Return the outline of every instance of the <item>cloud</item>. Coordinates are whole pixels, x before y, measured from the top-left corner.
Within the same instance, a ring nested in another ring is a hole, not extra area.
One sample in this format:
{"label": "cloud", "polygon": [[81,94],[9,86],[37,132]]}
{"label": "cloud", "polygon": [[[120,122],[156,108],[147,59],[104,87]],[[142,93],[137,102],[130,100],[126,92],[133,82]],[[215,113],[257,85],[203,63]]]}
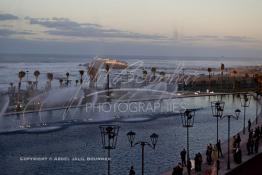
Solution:
{"label": "cloud", "polygon": [[184,41],[188,41],[192,42],[199,41],[209,41],[224,42],[228,42],[241,43],[245,42],[252,43],[262,42],[254,38],[245,36],[226,36],[210,35],[195,35],[193,36],[183,36],[182,39]]}
{"label": "cloud", "polygon": [[15,20],[20,19],[16,16],[11,14],[0,14],[0,21],[11,20]]}
{"label": "cloud", "polygon": [[222,40],[224,41],[239,42],[260,42],[260,41],[256,39],[251,37],[241,36],[224,36]]}
{"label": "cloud", "polygon": [[0,35],[1,37],[5,37],[13,35],[29,35],[34,33],[27,31],[17,31],[6,29],[1,29],[0,27]]}
{"label": "cloud", "polygon": [[198,35],[194,36],[183,36],[182,39],[186,41],[192,41],[207,40],[215,40],[219,38],[219,36],[211,35]]}
{"label": "cloud", "polygon": [[30,20],[30,24],[35,24],[43,26],[49,28],[49,29],[46,33],[51,35],[64,36],[79,37],[90,38],[94,37],[99,38],[115,38],[136,39],[157,40],[163,40],[168,39],[166,36],[145,34],[132,32],[120,30],[115,29],[107,28],[98,24],[90,23],[79,23],[66,18],[51,18],[53,19],[45,18],[31,18],[27,17],[26,19]]}

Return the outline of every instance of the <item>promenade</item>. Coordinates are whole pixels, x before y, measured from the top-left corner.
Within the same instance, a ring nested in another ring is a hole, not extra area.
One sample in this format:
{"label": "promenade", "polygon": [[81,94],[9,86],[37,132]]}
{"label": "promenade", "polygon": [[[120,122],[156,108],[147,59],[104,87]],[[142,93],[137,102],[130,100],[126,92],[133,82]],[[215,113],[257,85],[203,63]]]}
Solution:
{"label": "promenade", "polygon": [[[260,137],[259,144],[258,153],[256,153],[248,155],[247,146],[246,146],[248,139],[249,134],[248,132],[248,128],[246,128],[246,132],[244,136],[243,131],[239,132],[241,139],[240,147],[242,152],[242,162],[241,164],[237,164],[233,159],[232,147],[233,141],[233,137],[230,138],[230,165],[231,169],[229,170],[227,169],[228,141],[226,141],[221,144],[222,152],[224,157],[220,158],[220,164],[219,175],[226,175],[224,174],[232,175],[237,173],[238,169],[240,170],[249,165],[250,165],[250,163],[247,165],[248,162],[252,162],[254,157],[254,160],[257,159],[258,155],[262,153],[262,140]],[[193,168],[191,172],[191,175],[215,175],[217,174],[216,170],[216,166],[213,162],[211,165],[207,165],[205,152],[202,153],[203,160],[202,167],[202,171],[200,172],[195,172],[194,167]],[[254,131],[256,127],[261,127],[262,125],[262,109],[258,114],[257,120],[257,124],[256,125],[256,120],[252,122],[251,127]],[[162,175],[172,175],[172,169],[169,170],[169,171],[162,173]],[[184,168],[183,174],[187,175],[187,171],[185,167]],[[262,106],[262,103],[260,99],[258,102],[258,106]],[[252,172],[257,172],[254,170],[252,170]],[[254,174],[250,174],[248,175],[252,175]]]}

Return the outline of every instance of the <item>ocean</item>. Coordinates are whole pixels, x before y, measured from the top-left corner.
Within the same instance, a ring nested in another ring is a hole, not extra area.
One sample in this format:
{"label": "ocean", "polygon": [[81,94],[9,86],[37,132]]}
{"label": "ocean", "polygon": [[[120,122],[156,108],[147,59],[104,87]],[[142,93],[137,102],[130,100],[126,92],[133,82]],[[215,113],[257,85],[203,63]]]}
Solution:
{"label": "ocean", "polygon": [[[19,79],[18,78],[18,72],[23,69],[27,74],[23,81],[31,80],[35,80],[33,73],[36,69],[40,71],[39,82],[40,82],[39,86],[44,86],[46,82],[46,73],[50,72],[54,74],[54,79],[58,79],[62,77],[65,77],[65,73],[69,71],[71,79],[79,79],[79,75],[78,71],[81,69],[86,70],[86,66],[82,66],[82,65],[90,62],[96,55],[71,55],[49,54],[0,54],[0,91],[2,92],[6,91],[8,87],[11,82],[17,84]],[[189,70],[192,68],[204,68],[210,67],[215,68],[219,68],[221,63],[225,64],[226,68],[230,67],[243,66],[262,65],[262,58],[243,58],[229,57],[231,58],[223,57],[172,57],[162,56],[164,57],[156,56],[132,56],[110,55],[96,56],[98,57],[107,57],[114,58],[128,62],[129,65],[135,65],[135,67],[145,68],[149,73],[152,66],[156,67],[158,71],[164,71],[172,73],[176,69],[179,67],[182,67]],[[200,74],[207,74],[207,71],[199,72],[194,71],[193,73]],[[57,80],[54,84],[55,87],[59,84]]]}
{"label": "ocean", "polygon": [[[61,110],[38,112],[21,115],[0,116],[0,129],[5,132],[0,134],[0,165],[1,167],[0,174],[9,175],[33,175],[38,174],[47,175],[51,174],[58,175],[84,174],[91,175],[102,175],[107,173],[107,162],[99,160],[88,160],[94,158],[103,158],[107,157],[106,149],[102,149],[101,136],[99,129],[99,125],[104,124],[115,124],[120,126],[116,149],[112,150],[111,154],[112,158],[111,165],[112,174],[117,174],[122,175],[127,174],[131,165],[133,165],[137,174],[139,174],[141,169],[141,148],[139,145],[131,149],[126,134],[131,130],[137,133],[136,138],[137,141],[141,140],[150,142],[149,136],[154,132],[158,134],[159,136],[155,151],[146,145],[145,150],[145,174],[152,174],[157,175],[171,168],[180,161],[180,152],[186,145],[186,130],[182,125],[180,115],[174,114],[166,117],[165,113],[143,113],[141,118],[134,116],[131,112],[126,116],[119,116],[118,120],[107,120],[113,117],[105,113],[95,114],[81,110],[76,110],[73,108],[68,110],[61,109]],[[65,72],[70,72],[70,80],[79,79],[79,69],[86,70],[86,66],[82,66],[91,61],[95,56],[81,55],[42,55],[22,54],[18,55],[8,54],[0,54],[0,88],[2,92],[6,92],[10,82],[18,83],[18,72],[23,69],[27,74],[22,83],[22,89],[26,84],[26,80],[34,80],[33,71],[40,70],[39,85],[42,88],[47,80],[46,73],[50,72],[54,73],[54,78],[52,86],[58,86],[58,79],[65,76]],[[165,107],[169,104],[187,104],[200,107],[195,114],[194,127],[190,128],[190,133],[189,137],[190,143],[190,156],[192,160],[195,154],[199,152],[204,153],[207,144],[216,142],[216,121],[211,112],[210,102],[215,100],[222,99],[225,103],[225,114],[232,114],[234,110],[241,107],[240,99],[236,96],[230,95],[225,96],[201,97],[162,100],[161,104]],[[141,69],[145,68],[149,73],[152,66],[156,66],[158,71],[172,72],[179,67],[190,71],[190,68],[196,68],[219,67],[222,62],[226,67],[256,65],[262,64],[261,59],[233,58],[168,57],[122,56],[110,56],[127,62],[131,65],[137,63]],[[31,128],[31,132],[23,133],[9,132],[8,134],[4,131],[17,130],[24,130],[19,127],[24,121],[28,121],[39,126],[43,122],[48,124],[54,121],[55,127],[66,126],[60,130],[56,130],[39,133],[34,131],[41,130],[41,127]],[[227,120],[219,120],[219,137],[223,143],[227,140]],[[249,119],[254,122],[256,111],[256,101],[252,99],[246,114],[246,121]],[[241,114],[240,120],[232,121],[231,128],[231,136],[242,130],[243,124],[243,115]],[[97,120],[104,119],[99,122],[75,124],[74,121],[89,120]],[[151,120],[140,120],[149,116],[153,119]],[[65,111],[68,118],[63,118]],[[38,158],[42,160],[31,160]],[[58,98],[54,94],[53,98]],[[115,119],[117,116],[113,113]],[[199,74],[204,72],[198,71]],[[261,106],[259,110],[261,113]]]}

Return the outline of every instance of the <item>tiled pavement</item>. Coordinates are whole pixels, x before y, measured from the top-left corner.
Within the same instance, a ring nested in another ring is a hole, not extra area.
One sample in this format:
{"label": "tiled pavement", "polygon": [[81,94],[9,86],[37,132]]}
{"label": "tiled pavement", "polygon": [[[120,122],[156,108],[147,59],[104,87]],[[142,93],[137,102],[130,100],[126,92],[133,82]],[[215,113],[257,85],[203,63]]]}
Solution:
{"label": "tiled pavement", "polygon": [[[220,158],[220,164],[219,175],[223,175],[230,171],[231,170],[242,165],[240,164],[234,163],[232,151],[230,154],[230,165],[231,169],[229,170],[227,170],[227,160],[228,146],[227,148],[228,143],[227,141],[225,142],[223,142],[221,146],[224,157],[222,158]],[[242,163],[247,161],[251,159],[256,155],[262,152],[262,139],[260,139],[259,148],[259,150],[257,154],[248,155],[247,152],[246,145],[248,138],[248,131],[246,127],[246,133],[244,136],[242,131],[240,132],[239,133],[241,138],[241,142],[240,146],[242,153]],[[203,157],[202,170],[201,172],[197,174],[194,169],[191,171],[191,175],[216,175],[216,166],[215,164],[209,165],[206,162],[206,157],[204,152],[202,155]],[[258,116],[258,123],[256,124],[255,120],[250,127],[254,129],[258,126],[260,127],[262,124],[262,110]],[[172,170],[170,170],[168,171],[163,173],[162,175],[172,175]],[[233,138],[231,138],[230,141],[230,145],[232,145]],[[184,174],[187,174],[186,169],[185,167],[184,170]],[[262,106],[262,103],[260,99],[259,104],[260,102],[260,106]]]}

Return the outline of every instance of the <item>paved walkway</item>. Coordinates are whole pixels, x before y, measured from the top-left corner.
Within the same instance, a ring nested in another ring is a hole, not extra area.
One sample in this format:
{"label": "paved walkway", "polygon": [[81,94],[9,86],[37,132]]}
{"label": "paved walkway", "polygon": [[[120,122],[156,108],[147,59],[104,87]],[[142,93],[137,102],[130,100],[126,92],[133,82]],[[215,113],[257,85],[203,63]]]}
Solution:
{"label": "paved walkway", "polygon": [[228,173],[226,174],[229,175],[261,175],[261,171],[257,171],[261,169],[262,155],[262,153],[260,153],[250,160],[249,160],[241,165],[242,166],[239,166]]}
{"label": "paved walkway", "polygon": [[[227,164],[228,142],[226,141],[221,144],[223,155],[225,157],[221,158],[220,159],[220,166],[219,175],[223,175],[226,174],[237,167],[241,165],[245,162],[253,158],[257,155],[262,152],[262,140],[260,137],[259,149],[257,154],[248,155],[247,152],[246,144],[248,140],[248,130],[246,127],[246,133],[247,134],[243,135],[243,131],[239,132],[241,138],[241,142],[240,146],[242,153],[242,163],[240,164],[235,163],[233,159],[233,155],[231,151],[230,156],[230,165],[231,169],[229,170],[227,170]],[[194,169],[191,171],[191,175],[216,175],[216,168],[215,164],[209,165],[206,162],[206,157],[205,153],[202,153],[203,159],[202,168],[202,172],[201,172],[197,174]],[[258,116],[258,121],[257,125],[255,120],[250,127],[253,128],[253,130],[258,126],[262,126],[262,108],[261,111]],[[170,170],[166,172],[161,175],[172,175],[172,170]],[[232,146],[233,138],[231,138],[230,141],[230,146]],[[184,170],[184,174],[187,174],[186,169],[185,167]],[[260,99],[259,104],[261,106],[262,106],[262,102]]]}

